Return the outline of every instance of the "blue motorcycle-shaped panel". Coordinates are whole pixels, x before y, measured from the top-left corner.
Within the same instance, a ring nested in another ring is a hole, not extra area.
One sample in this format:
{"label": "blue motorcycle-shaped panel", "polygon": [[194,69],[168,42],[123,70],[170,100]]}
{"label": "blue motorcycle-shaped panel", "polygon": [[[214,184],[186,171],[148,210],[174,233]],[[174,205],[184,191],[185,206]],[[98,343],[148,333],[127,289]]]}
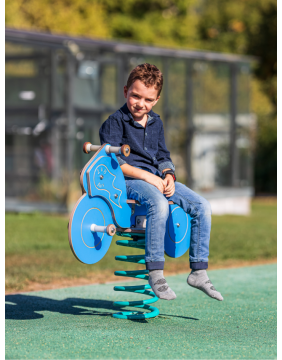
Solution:
{"label": "blue motorcycle-shaped panel", "polygon": [[86,264],[92,264],[97,262],[103,258],[107,251],[111,243],[112,237],[106,233],[95,232],[91,231],[91,225],[106,226],[113,223],[117,226],[122,228],[126,228],[130,226],[131,207],[127,204],[126,187],[124,177],[114,153],[108,153],[104,150],[108,144],[104,144],[88,162],[83,169],[81,173],[80,180],[83,194],[75,205],[70,217],[69,228],[69,242],[72,250],[77,259]]}

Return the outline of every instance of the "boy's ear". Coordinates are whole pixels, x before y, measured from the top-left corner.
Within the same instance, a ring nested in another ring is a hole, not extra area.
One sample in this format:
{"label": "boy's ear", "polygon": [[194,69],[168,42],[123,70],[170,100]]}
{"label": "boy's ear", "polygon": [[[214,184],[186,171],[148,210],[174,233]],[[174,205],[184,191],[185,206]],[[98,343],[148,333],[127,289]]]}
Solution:
{"label": "boy's ear", "polygon": [[124,97],[127,98],[128,90],[126,84],[124,87]]}
{"label": "boy's ear", "polygon": [[157,103],[160,98],[160,96],[158,96],[154,102],[154,105],[153,106],[157,104]]}

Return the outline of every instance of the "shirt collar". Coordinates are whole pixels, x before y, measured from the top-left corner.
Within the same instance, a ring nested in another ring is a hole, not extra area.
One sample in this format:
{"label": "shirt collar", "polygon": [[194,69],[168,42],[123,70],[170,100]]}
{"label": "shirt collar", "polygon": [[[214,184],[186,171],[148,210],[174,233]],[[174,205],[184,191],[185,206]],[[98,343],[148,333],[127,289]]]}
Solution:
{"label": "shirt collar", "polygon": [[[138,124],[138,122],[134,121],[133,117],[128,108],[126,102],[120,109],[122,116],[124,120],[129,122],[130,120],[134,122],[132,123]],[[148,118],[147,124],[148,123],[151,121],[155,120],[154,118],[159,115],[155,114],[152,110],[148,113],[147,112]]]}

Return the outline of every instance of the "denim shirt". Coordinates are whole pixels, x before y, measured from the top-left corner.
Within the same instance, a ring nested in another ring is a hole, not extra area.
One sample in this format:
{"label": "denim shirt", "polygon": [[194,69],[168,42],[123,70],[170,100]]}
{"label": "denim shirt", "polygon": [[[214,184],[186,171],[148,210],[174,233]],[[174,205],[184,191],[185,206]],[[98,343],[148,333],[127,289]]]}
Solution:
{"label": "denim shirt", "polygon": [[146,128],[134,120],[128,108],[126,102],[120,109],[110,116],[102,125],[99,131],[100,140],[101,144],[108,143],[113,146],[121,146],[125,144],[129,145],[131,150],[130,155],[126,157],[122,155],[116,155],[120,166],[126,163],[130,165],[153,173],[153,174],[161,176],[163,170],[167,168],[171,169],[175,172],[175,168],[170,157],[170,153],[167,149],[165,143],[164,130],[162,121],[159,115],[155,113],[151,110],[148,114],[148,118]]}

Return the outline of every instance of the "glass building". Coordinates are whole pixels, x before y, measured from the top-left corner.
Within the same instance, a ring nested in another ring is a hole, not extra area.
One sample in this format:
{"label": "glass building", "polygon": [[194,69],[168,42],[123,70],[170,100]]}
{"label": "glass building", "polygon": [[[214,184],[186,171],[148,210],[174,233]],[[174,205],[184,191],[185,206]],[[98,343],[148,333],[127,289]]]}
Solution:
{"label": "glass building", "polygon": [[130,70],[139,64],[146,62],[155,64],[164,73],[164,85],[160,100],[153,110],[161,115],[165,130],[166,143],[176,168],[178,180],[198,192],[211,201],[215,213],[248,213],[253,179],[253,141],[256,119],[250,112],[250,71],[252,58],[210,52],[169,49],[118,42],[6,29],[6,209],[23,211],[33,209],[51,211],[67,211],[67,207],[77,200],[76,192],[79,185],[79,172],[90,157],[82,152],[82,145],[86,141],[99,145],[99,129],[102,123],[125,102],[123,91]]}

